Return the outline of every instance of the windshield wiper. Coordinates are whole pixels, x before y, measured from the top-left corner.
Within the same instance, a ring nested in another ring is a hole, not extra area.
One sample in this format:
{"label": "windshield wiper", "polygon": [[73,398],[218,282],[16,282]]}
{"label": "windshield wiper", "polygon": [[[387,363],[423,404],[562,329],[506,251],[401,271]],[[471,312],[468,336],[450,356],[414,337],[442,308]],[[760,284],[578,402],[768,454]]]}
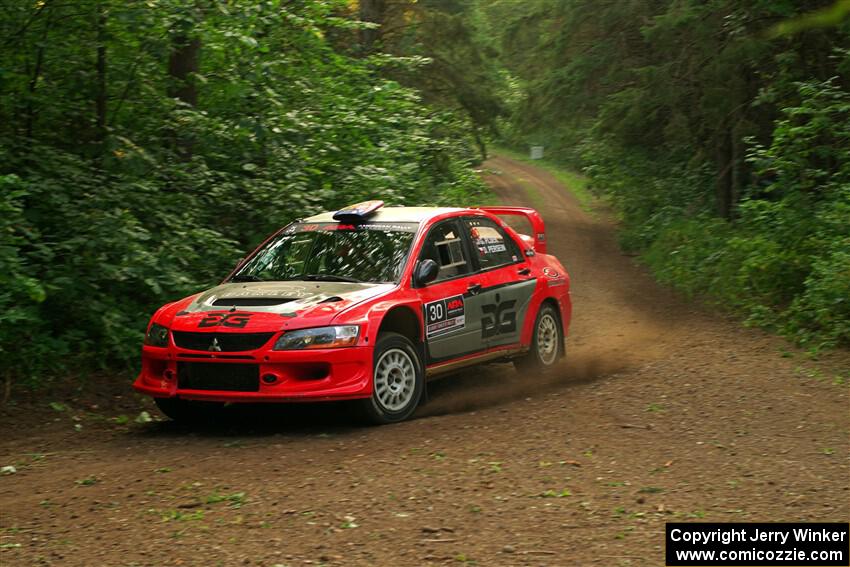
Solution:
{"label": "windshield wiper", "polygon": [[362,280],[351,277],[328,274],[303,274],[297,278],[310,281],[332,281],[341,282],[362,283]]}
{"label": "windshield wiper", "polygon": [[229,282],[257,282],[268,281],[257,276],[249,274],[237,274],[230,278]]}

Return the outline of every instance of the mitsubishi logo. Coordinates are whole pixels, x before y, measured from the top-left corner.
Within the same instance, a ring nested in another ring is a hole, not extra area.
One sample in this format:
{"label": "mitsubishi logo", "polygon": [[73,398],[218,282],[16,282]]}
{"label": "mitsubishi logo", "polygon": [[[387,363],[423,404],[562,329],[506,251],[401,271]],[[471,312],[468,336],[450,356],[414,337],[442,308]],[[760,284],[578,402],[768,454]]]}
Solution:
{"label": "mitsubishi logo", "polygon": [[214,337],[208,349],[208,351],[217,352],[221,352],[222,350],[218,340],[216,337]]}

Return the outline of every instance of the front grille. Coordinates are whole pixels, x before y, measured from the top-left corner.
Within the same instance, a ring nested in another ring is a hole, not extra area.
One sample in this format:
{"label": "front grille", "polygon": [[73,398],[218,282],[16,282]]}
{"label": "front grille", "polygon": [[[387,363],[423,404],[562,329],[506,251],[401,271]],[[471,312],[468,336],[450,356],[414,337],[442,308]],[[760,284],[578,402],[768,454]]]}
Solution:
{"label": "front grille", "polygon": [[178,362],[178,385],[179,389],[259,392],[259,366],[254,364],[188,362]]}
{"label": "front grille", "polygon": [[[274,333],[230,333],[172,331],[175,343],[178,347],[191,350],[222,352],[233,352],[254,350],[259,348],[269,341]],[[214,348],[214,339],[218,348]]]}

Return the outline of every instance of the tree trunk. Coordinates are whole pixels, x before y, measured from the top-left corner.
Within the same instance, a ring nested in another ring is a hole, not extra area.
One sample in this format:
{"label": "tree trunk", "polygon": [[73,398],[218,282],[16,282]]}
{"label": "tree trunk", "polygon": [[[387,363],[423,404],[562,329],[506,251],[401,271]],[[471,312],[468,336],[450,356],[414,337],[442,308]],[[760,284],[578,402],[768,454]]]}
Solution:
{"label": "tree trunk", "polygon": [[[386,14],[386,0],[360,0],[359,5],[359,19],[364,22],[368,22],[383,25]],[[360,45],[362,54],[368,54],[374,51],[375,45],[381,39],[382,31],[382,27],[371,29],[364,29],[360,30]]]}
{"label": "tree trunk", "polygon": [[168,93],[170,97],[175,98],[192,107],[197,105],[197,91],[195,82],[192,74],[197,72],[199,68],[199,57],[201,42],[198,37],[189,37],[186,32],[180,32],[172,37],[172,49],[169,59],[169,74],[172,80]]}
{"label": "tree trunk", "polygon": [[717,211],[720,216],[727,219],[731,216],[733,192],[733,177],[732,173],[733,165],[733,160],[730,139],[730,133],[725,125],[723,126],[715,147],[716,151],[716,161],[718,169],[718,175],[716,181],[716,201]]}
{"label": "tree trunk", "polygon": [[730,132],[730,158],[731,162],[730,183],[730,196],[729,217],[735,216],[736,206],[739,201],[745,182],[745,177],[743,153],[744,153],[740,122],[737,122]]}
{"label": "tree trunk", "polygon": [[24,125],[26,138],[29,139],[33,138],[35,120],[37,112],[35,106],[35,95],[41,75],[44,62],[45,51],[47,43],[47,39],[52,26],[53,12],[49,11],[36,55],[36,60],[34,69],[27,86],[28,93],[25,114]]}
{"label": "tree trunk", "polygon": [[[170,82],[167,95],[190,107],[195,107],[197,103],[197,90],[194,75],[199,69],[199,60],[201,44],[200,38],[194,35],[194,25],[189,19],[183,19],[172,33],[172,47],[169,59],[169,71]],[[191,159],[193,151],[193,141],[189,135],[176,129],[171,134],[173,146],[182,160],[187,161]]]}
{"label": "tree trunk", "polygon": [[482,162],[487,160],[488,156],[486,144],[481,136],[480,129],[476,123],[472,122],[472,128],[475,141],[480,153]]}
{"label": "tree trunk", "polygon": [[106,29],[107,19],[106,12],[102,4],[98,3],[97,8],[97,56],[96,65],[97,83],[95,99],[96,113],[96,139],[102,152],[102,147],[106,137],[107,107],[107,70]]}

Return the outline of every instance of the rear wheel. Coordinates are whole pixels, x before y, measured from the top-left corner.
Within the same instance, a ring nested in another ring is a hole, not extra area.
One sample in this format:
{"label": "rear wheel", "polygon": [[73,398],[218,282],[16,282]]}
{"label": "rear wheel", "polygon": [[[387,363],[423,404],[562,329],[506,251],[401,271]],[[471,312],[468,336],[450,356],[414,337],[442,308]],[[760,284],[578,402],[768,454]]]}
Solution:
{"label": "rear wheel", "polygon": [[563,347],[563,331],[557,311],[552,305],[547,303],[540,307],[535,321],[531,347],[528,353],[515,361],[515,365],[519,371],[531,370],[544,372],[550,369],[557,363]]}
{"label": "rear wheel", "polygon": [[362,413],[368,421],[378,424],[385,424],[403,421],[412,415],[419,403],[424,389],[424,374],[419,356],[412,342],[406,337],[397,333],[387,332],[380,334],[374,350],[373,363],[373,392],[371,398],[358,401]]}
{"label": "rear wheel", "polygon": [[178,398],[154,398],[155,403],[160,411],[172,420],[183,423],[201,423],[210,422],[219,415],[224,406],[224,403],[212,402],[205,402],[185,400]]}

